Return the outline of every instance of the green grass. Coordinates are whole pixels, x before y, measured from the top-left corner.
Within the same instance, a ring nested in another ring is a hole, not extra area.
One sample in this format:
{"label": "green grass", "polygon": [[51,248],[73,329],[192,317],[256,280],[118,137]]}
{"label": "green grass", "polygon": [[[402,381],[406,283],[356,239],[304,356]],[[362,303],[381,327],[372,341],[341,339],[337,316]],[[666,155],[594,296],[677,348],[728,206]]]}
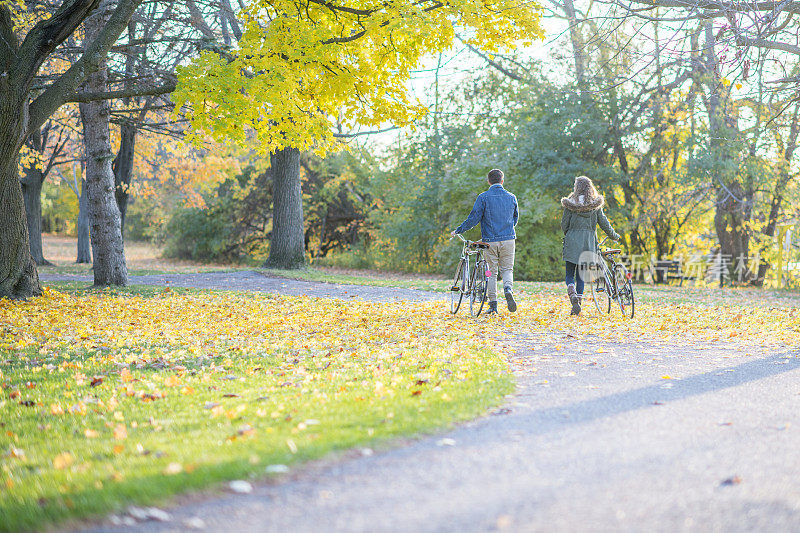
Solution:
{"label": "green grass", "polygon": [[[468,332],[453,332],[432,306],[429,314],[407,322],[418,338],[408,339],[391,308],[364,303],[355,317],[352,303],[204,291],[141,286],[99,290],[71,282],[53,284],[75,297],[1,305],[0,312],[19,310],[10,326],[0,328],[0,515],[0,532],[38,530],[67,521],[105,515],[131,504],[154,505],[177,493],[216,486],[225,480],[266,478],[265,467],[272,464],[294,465],[354,447],[387,445],[396,437],[427,433],[482,414],[514,389],[504,358],[484,346],[471,341]],[[261,345],[231,329],[248,315],[262,321],[253,331],[265,330]],[[141,319],[143,341],[137,345],[135,332],[118,343],[103,320],[122,328]],[[352,314],[340,332],[324,337],[319,324],[337,324],[345,308]],[[187,343],[160,338],[159,328],[186,328]],[[226,322],[199,324],[201,317],[216,317],[229,311],[235,315]],[[182,323],[182,309],[213,308]],[[269,309],[287,314],[272,324]],[[277,328],[272,338],[266,331],[271,325]]]}
{"label": "green grass", "polygon": [[61,292],[75,296],[99,295],[116,296],[132,296],[151,297],[168,294],[195,294],[204,292],[213,293],[222,293],[231,291],[222,291],[176,287],[167,287],[156,285],[139,285],[135,284],[122,287],[96,287],[84,281],[51,281],[44,284],[45,286]]}

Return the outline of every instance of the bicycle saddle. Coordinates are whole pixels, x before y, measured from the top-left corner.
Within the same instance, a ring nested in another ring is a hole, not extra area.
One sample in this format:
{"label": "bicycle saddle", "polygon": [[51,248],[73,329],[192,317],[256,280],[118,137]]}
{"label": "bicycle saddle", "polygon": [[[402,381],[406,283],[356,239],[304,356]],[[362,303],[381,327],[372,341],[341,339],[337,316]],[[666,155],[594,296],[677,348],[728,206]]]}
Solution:
{"label": "bicycle saddle", "polygon": [[609,250],[602,251],[601,254],[604,257],[620,253],[623,251],[620,249],[607,249]]}
{"label": "bicycle saddle", "polygon": [[475,247],[483,249],[488,249],[489,247],[489,243],[484,242],[480,241],[476,241],[472,243]]}

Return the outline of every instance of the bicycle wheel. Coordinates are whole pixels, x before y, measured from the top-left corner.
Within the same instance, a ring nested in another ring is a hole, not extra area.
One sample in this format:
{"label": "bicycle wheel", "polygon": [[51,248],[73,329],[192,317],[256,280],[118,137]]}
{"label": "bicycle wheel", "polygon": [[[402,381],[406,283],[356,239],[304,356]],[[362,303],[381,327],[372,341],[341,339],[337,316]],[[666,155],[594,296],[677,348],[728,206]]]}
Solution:
{"label": "bicycle wheel", "polygon": [[486,274],[487,266],[485,261],[479,261],[472,273],[471,278],[469,294],[470,302],[470,312],[473,317],[479,316],[486,300],[487,286],[487,279]]}
{"label": "bicycle wheel", "polygon": [[621,311],[624,317],[632,319],[635,311],[635,302],[632,283],[627,274],[628,274],[627,269],[621,265],[617,265],[614,270],[614,274],[617,282],[618,292],[618,300]]}
{"label": "bicycle wheel", "polygon": [[459,263],[452,283],[449,288],[449,296],[450,310],[451,314],[455,314],[458,310],[462,301],[465,290],[464,269],[465,265],[465,261],[462,259]]}
{"label": "bicycle wheel", "polygon": [[610,314],[611,306],[610,288],[605,276],[602,275],[590,283],[593,300],[597,311],[601,314]]}

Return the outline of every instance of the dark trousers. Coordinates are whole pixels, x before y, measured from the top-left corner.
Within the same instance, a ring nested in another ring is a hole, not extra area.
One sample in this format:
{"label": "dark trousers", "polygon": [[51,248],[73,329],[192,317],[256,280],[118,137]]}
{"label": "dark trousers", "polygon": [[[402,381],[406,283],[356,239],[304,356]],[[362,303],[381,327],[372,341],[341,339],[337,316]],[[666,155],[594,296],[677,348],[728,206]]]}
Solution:
{"label": "dark trousers", "polygon": [[579,269],[577,264],[567,261],[565,270],[566,270],[565,279],[566,285],[575,284],[576,286],[576,291],[579,295],[583,295],[584,286],[584,282],[580,275]]}

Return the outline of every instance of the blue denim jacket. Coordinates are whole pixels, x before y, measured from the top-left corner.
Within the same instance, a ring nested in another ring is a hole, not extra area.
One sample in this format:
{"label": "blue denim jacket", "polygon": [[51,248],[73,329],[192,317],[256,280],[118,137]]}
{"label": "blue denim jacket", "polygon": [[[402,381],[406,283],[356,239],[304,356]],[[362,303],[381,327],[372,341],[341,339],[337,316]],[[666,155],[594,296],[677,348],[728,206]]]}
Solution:
{"label": "blue denim jacket", "polygon": [[519,213],[517,200],[515,195],[505,190],[501,183],[492,185],[489,189],[478,196],[471,212],[467,218],[454,232],[462,233],[472,228],[480,222],[481,228],[482,240],[486,242],[495,242],[516,239],[516,234],[514,229],[518,221]]}

